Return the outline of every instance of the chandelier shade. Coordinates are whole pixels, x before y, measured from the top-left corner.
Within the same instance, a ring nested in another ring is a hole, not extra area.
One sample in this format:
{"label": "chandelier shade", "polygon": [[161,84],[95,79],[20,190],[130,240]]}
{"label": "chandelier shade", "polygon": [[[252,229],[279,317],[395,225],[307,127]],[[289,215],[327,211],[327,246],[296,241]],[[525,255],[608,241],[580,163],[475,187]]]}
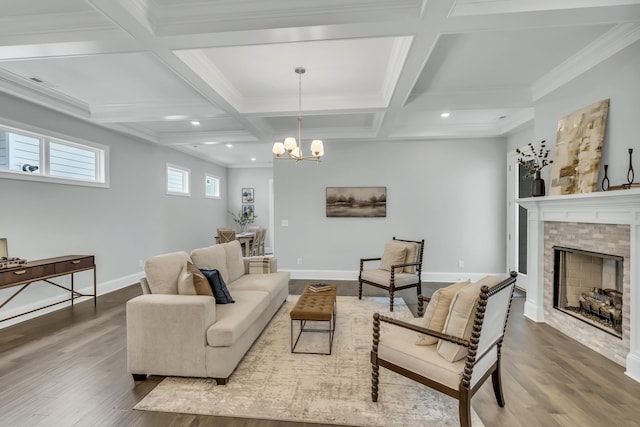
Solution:
{"label": "chandelier shade", "polygon": [[298,93],[299,97],[298,113],[298,139],[290,136],[285,138],[283,142],[275,142],[272,149],[276,159],[293,160],[298,161],[303,160],[307,160],[319,162],[324,153],[323,141],[317,139],[312,141],[310,147],[311,155],[305,156],[303,153],[301,145],[302,143],[302,108],[301,101],[302,97],[301,92],[301,82],[302,74],[306,72],[305,67],[296,67],[294,71],[299,75],[299,89]]}

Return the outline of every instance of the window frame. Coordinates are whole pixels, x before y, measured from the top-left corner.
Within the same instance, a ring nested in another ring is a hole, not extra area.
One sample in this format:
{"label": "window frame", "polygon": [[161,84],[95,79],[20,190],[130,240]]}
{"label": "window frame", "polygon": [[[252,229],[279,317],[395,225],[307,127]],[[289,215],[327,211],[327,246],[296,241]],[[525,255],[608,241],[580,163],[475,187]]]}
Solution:
{"label": "window frame", "polygon": [[[221,181],[220,177],[217,176],[209,173],[205,173],[205,198],[212,199],[221,199],[221,195],[220,186]],[[211,179],[216,181],[215,190],[216,190],[216,194],[212,195],[207,194],[207,179]]]}
{"label": "window frame", "polygon": [[[4,178],[29,181],[104,188],[109,188],[109,147],[96,143],[27,125],[0,118],[0,131],[22,135],[37,139],[39,143],[39,171],[31,173],[7,169],[0,169],[0,179]],[[50,176],[50,146],[51,142],[95,152],[96,180],[91,180],[74,177]]]}
{"label": "window frame", "polygon": [[[165,169],[165,189],[167,195],[189,197],[191,196],[191,180],[190,178],[191,172],[188,168],[167,162]],[[170,169],[172,169],[175,171],[181,172],[183,179],[182,186],[183,192],[173,191],[169,190],[169,179]]]}

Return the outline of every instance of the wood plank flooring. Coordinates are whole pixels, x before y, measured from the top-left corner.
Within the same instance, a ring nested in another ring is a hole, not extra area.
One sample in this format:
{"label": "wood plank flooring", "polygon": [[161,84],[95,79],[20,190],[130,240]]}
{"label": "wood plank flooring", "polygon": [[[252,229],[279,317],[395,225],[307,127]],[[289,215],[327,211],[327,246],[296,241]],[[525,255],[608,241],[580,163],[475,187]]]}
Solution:
{"label": "wood plank flooring", "polygon": [[[315,424],[135,411],[131,408],[161,381],[163,377],[152,377],[146,381],[135,384],[126,370],[125,302],[140,293],[139,286],[135,285],[99,298],[97,311],[90,301],[0,330],[0,427],[67,426],[172,426],[273,427],[278,426],[319,427]],[[516,298],[514,302],[504,347],[503,382],[507,404],[505,408],[498,408],[489,380],[472,400],[472,405],[487,427],[498,426],[640,426],[640,384],[625,376],[623,368],[543,324],[537,324],[522,317],[524,298]],[[357,282],[338,282],[340,295],[357,295]],[[407,290],[399,293],[415,311],[415,290]],[[299,293],[306,281],[291,281],[291,293]],[[365,295],[384,295],[383,291],[365,285]],[[438,284],[424,284],[423,292],[429,296]]]}

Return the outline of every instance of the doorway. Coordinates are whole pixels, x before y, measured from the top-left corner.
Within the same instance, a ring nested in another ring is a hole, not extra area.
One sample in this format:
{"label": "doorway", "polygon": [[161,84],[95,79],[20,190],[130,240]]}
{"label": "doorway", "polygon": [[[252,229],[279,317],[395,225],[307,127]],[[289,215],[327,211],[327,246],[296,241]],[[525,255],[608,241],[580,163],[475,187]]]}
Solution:
{"label": "doorway", "polygon": [[527,169],[518,163],[516,151],[513,151],[507,154],[507,206],[508,210],[507,217],[507,236],[508,240],[507,245],[508,250],[507,257],[507,266],[509,271],[514,271],[518,272],[518,279],[515,285],[526,292],[528,283],[527,270],[527,210],[518,203],[516,199],[523,198],[532,197],[532,181],[533,177],[528,173]]}

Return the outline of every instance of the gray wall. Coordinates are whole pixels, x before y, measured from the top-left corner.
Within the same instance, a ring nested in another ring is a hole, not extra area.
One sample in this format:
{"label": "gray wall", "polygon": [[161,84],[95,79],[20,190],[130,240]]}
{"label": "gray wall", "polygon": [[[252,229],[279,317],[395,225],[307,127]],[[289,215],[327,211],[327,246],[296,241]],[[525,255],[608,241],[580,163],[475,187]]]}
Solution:
{"label": "gray wall", "polygon": [[[185,251],[213,244],[216,226],[227,221],[226,204],[226,168],[202,161],[171,149],[137,141],[121,134],[68,117],[5,95],[0,95],[0,123],[2,118],[17,121],[108,146],[110,150],[110,189],[5,179],[0,179],[0,236],[8,239],[10,255],[32,260],[70,254],[84,254],[95,255],[100,293],[136,282],[142,270],[138,262],[150,256],[173,251]],[[167,161],[191,169],[191,197],[169,196],[165,194],[165,167]],[[60,294],[54,287],[35,284],[3,309],[2,318],[18,307],[24,308]],[[204,199],[204,174],[207,172],[221,177],[221,200]],[[14,292],[17,288],[0,291],[0,298]],[[87,285],[87,280],[81,280],[80,286]]]}
{"label": "gray wall", "polygon": [[[241,208],[242,204],[241,193],[242,188],[254,188],[254,205],[256,220],[252,226],[258,226],[267,229],[265,248],[268,252],[270,250],[271,224],[271,216],[269,206],[271,196],[269,185],[269,181],[273,179],[273,168],[270,167],[266,168],[232,168],[228,169],[227,189],[228,193],[228,203],[229,209],[233,212],[238,212]],[[233,220],[229,214],[227,217],[227,226],[237,229],[240,227]]]}
{"label": "gray wall", "polygon": [[[360,257],[381,256],[385,242],[392,238],[425,239],[424,272],[427,280],[454,280],[471,274],[500,273],[505,272],[505,140],[498,139],[393,142],[388,144],[363,142],[327,143],[325,159],[320,164],[276,161],[274,166],[275,188],[275,223],[276,253],[280,267],[293,271],[293,277],[322,278],[356,278]],[[387,218],[327,218],[325,211],[325,189],[329,186],[387,186]],[[464,261],[464,267],[458,267],[459,260]],[[281,225],[283,220],[288,220],[288,226]],[[296,262],[302,257],[302,265]]]}
{"label": "gray wall", "polygon": [[[517,148],[521,148],[525,146],[529,143],[533,143],[537,147],[540,141],[534,140],[534,128],[533,121],[527,124],[527,125],[512,132],[508,134],[507,139],[507,152],[515,151]],[[554,143],[555,139],[554,137],[553,141],[547,141],[547,143]]]}
{"label": "gray wall", "polygon": [[[640,42],[636,42],[613,56],[606,61],[594,67],[560,88],[535,102],[535,137],[537,142],[544,139],[552,143],[550,147],[553,151],[555,146],[558,120],[567,115],[581,108],[606,98],[610,99],[609,113],[606,125],[599,178],[599,183],[604,175],[603,164],[609,164],[608,174],[612,185],[625,184],[628,165],[628,148],[634,148],[634,168],[637,172],[635,182],[640,181],[640,136],[638,132],[638,124],[640,117]],[[543,174],[548,186],[551,168],[546,168]]]}

